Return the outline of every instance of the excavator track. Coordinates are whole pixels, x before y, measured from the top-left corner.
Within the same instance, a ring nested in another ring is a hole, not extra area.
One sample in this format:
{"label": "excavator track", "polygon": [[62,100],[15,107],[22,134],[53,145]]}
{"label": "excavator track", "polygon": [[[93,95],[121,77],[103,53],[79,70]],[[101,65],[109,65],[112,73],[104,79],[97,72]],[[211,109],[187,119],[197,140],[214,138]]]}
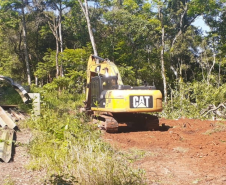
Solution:
{"label": "excavator track", "polygon": [[146,130],[152,131],[155,130],[159,130],[159,120],[157,116],[149,115],[151,114],[139,113],[119,113],[117,114],[113,114],[113,117],[119,122],[117,123],[122,123],[131,124],[136,128],[139,130],[141,129]]}
{"label": "excavator track", "polygon": [[100,129],[105,130],[109,133],[117,133],[119,129],[119,124],[121,123],[125,123],[128,125],[132,124],[137,130],[145,130],[150,131],[159,130],[159,120],[157,116],[141,113],[127,113],[109,114],[99,113],[98,115],[94,115],[93,118],[93,122],[98,123]]}
{"label": "excavator track", "polygon": [[5,128],[0,130],[0,159],[5,162],[9,162],[11,158],[12,152],[12,146],[13,142],[14,130],[9,129],[5,129]]}
{"label": "excavator track", "polygon": [[118,131],[118,123],[112,116],[108,115],[100,115],[100,118],[105,120],[104,125],[104,129],[107,131],[105,132],[113,133],[117,133]]}
{"label": "excavator track", "polygon": [[93,122],[97,122],[98,123],[98,127],[103,130],[104,130],[109,133],[117,133],[118,131],[118,123],[111,115],[105,114],[98,114],[100,115],[95,115],[91,116],[93,117]]}

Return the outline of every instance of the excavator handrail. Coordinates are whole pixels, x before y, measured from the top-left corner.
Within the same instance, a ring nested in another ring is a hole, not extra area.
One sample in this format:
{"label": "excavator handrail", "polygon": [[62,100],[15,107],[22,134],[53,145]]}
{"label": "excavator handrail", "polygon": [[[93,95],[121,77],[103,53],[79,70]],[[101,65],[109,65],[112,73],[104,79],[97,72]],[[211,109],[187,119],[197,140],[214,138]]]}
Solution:
{"label": "excavator handrail", "polygon": [[92,57],[98,59],[102,61],[106,61],[107,59],[102,58],[98,56],[92,55]]}
{"label": "excavator handrail", "polygon": [[31,99],[28,93],[24,88],[24,87],[19,84],[14,82],[12,78],[8,77],[7,77],[0,75],[0,80],[4,80],[12,85],[15,90],[19,93],[24,103],[27,103],[31,101]]}

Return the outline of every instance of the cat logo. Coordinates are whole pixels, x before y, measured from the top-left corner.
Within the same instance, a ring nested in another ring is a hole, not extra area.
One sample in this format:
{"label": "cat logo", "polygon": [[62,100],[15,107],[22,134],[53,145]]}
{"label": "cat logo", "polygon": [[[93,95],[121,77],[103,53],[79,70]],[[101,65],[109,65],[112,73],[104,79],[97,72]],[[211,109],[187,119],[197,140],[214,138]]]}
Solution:
{"label": "cat logo", "polygon": [[130,96],[130,108],[151,108],[153,107],[153,103],[152,96]]}

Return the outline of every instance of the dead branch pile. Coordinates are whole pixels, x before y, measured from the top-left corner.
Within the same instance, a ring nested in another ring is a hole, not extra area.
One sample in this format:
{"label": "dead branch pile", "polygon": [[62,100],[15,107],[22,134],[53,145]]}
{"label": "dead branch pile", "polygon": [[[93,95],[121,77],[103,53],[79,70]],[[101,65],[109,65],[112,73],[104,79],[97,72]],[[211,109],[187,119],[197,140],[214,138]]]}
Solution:
{"label": "dead branch pile", "polygon": [[226,119],[226,102],[224,103],[222,103],[217,106],[217,108],[214,104],[210,104],[207,108],[202,110],[200,113],[201,115],[206,116],[209,114],[212,114],[214,116]]}

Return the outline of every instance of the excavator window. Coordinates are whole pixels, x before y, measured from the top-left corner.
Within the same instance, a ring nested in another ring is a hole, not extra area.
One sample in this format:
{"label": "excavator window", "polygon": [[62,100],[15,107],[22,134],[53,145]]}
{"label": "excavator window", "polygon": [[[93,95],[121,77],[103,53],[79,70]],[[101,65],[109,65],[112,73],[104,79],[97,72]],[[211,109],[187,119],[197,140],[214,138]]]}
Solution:
{"label": "excavator window", "polygon": [[103,77],[102,80],[103,90],[108,90],[115,89],[118,84],[117,83],[117,77]]}
{"label": "excavator window", "polygon": [[101,91],[100,84],[100,77],[98,76],[94,77],[91,79],[91,93],[92,105],[93,107],[98,105],[96,104],[98,103]]}
{"label": "excavator window", "polygon": [[104,95],[102,98],[101,95],[102,93],[107,90],[117,89],[118,83],[117,85],[117,80],[118,80],[117,76],[106,77],[102,76],[96,76],[91,79],[91,91],[92,107],[100,106],[100,108],[105,100]]}

